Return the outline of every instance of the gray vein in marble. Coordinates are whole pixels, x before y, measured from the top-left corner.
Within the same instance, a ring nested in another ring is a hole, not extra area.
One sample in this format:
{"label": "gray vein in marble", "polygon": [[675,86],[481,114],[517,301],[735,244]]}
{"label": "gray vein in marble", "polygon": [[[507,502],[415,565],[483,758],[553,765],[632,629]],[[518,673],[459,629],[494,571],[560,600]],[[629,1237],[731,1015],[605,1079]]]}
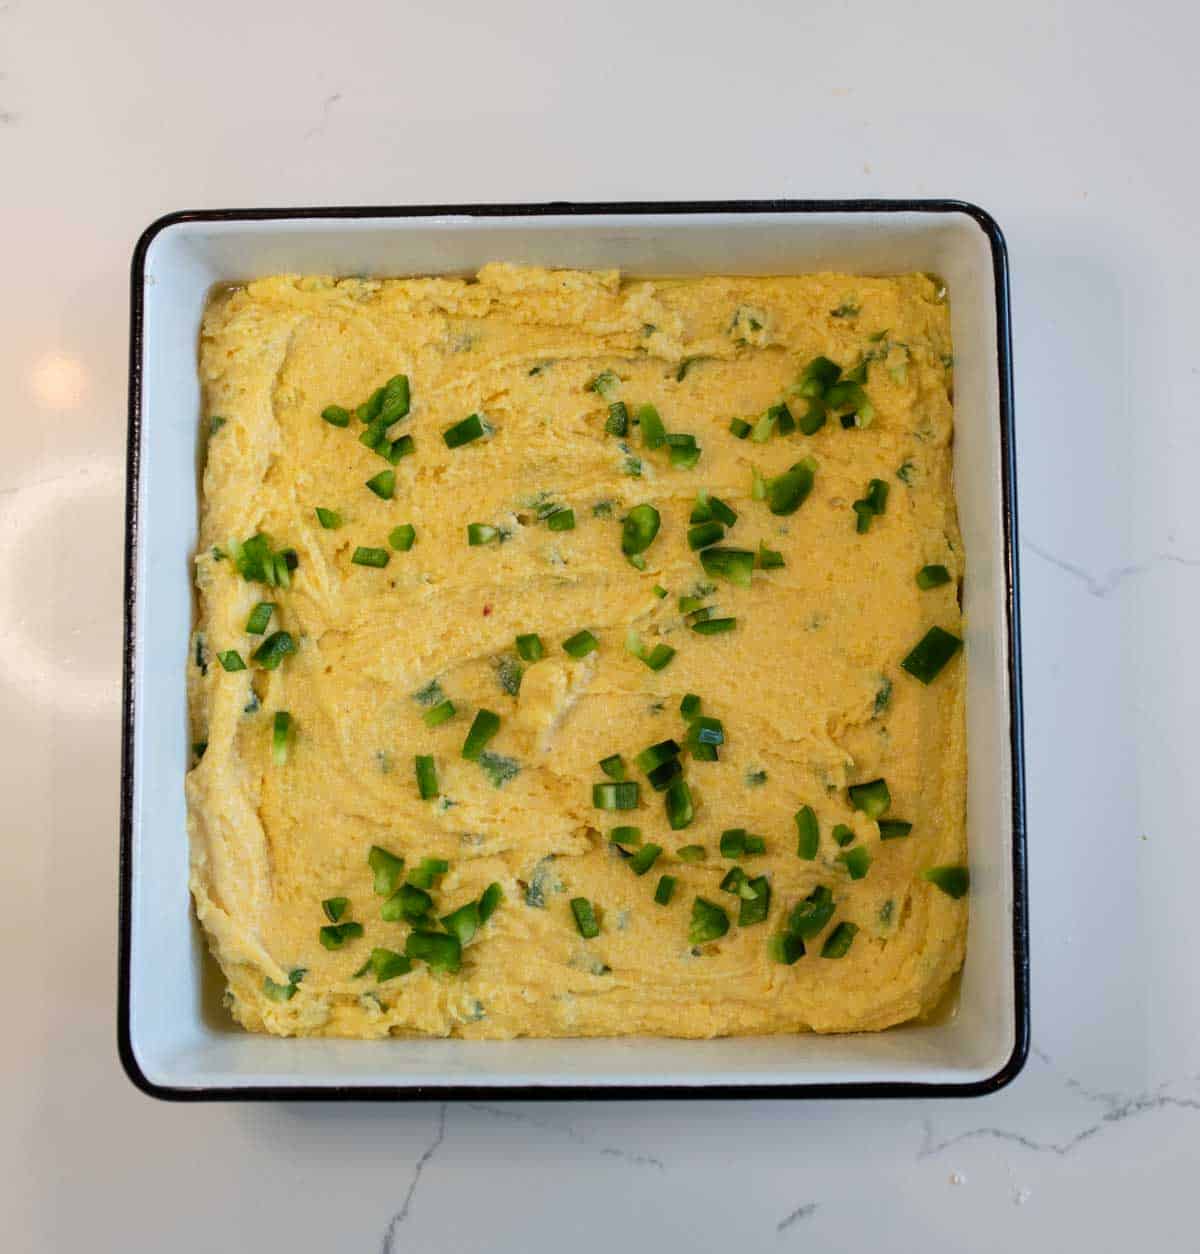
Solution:
{"label": "gray vein in marble", "polygon": [[662,1171],[666,1166],[663,1161],[653,1156],[641,1154],[619,1147],[597,1145],[569,1124],[561,1124],[539,1118],[521,1111],[485,1104],[472,1103],[467,1107],[495,1119],[511,1122],[560,1133],[573,1143],[587,1148],[603,1156],[614,1158],[639,1166],[650,1166]]}
{"label": "gray vein in marble", "polygon": [[325,98],[322,105],[320,119],[315,126],[308,130],[304,136],[305,140],[311,139],[324,131],[330,119],[331,112],[334,106],[342,100],[342,94],[339,90]]}
{"label": "gray vein in marble", "polygon": [[[972,1129],[941,1140],[935,1138],[932,1121],[923,1119],[923,1140],[916,1157],[920,1160],[936,1156],[954,1145],[985,1138],[1005,1141],[1035,1152],[1051,1153],[1063,1157],[1111,1126],[1136,1116],[1164,1109],[1200,1111],[1200,1099],[1173,1095],[1164,1091],[1176,1081],[1168,1081],[1154,1089],[1128,1096],[1090,1089],[1074,1078],[1062,1075],[1063,1086],[1087,1100],[1108,1107],[1101,1116],[1063,1141],[1041,1140],[1004,1128],[992,1126]],[[1050,1058],[1042,1051],[1034,1050],[1035,1055],[1048,1066],[1053,1067]],[[1200,1083],[1200,1075],[1188,1077],[1186,1083]]]}
{"label": "gray vein in marble", "polygon": [[23,492],[48,487],[70,479],[90,477],[97,467],[91,466],[81,466],[36,480],[0,486],[0,497],[16,495]]}
{"label": "gray vein in marble", "polygon": [[20,120],[20,115],[16,113],[8,111],[0,110],[0,126],[15,126]]}
{"label": "gray vein in marble", "polygon": [[408,1218],[422,1174],[445,1140],[447,1115],[447,1103],[443,1102],[439,1107],[436,1127],[434,1137],[417,1160],[409,1186],[401,1207],[392,1218],[384,1232],[381,1248],[381,1254],[394,1254],[395,1247],[394,1243],[397,1230]]}
{"label": "gray vein in marble", "polygon": [[1095,576],[1085,568],[1058,556],[1027,539],[1022,539],[1022,547],[1052,565],[1082,582],[1089,594],[1100,599],[1108,598],[1127,578],[1147,573],[1158,564],[1173,564],[1191,568],[1200,568],[1200,558],[1192,558],[1168,552],[1156,552],[1147,560],[1111,569],[1104,577]]}
{"label": "gray vein in marble", "polygon": [[776,1224],[776,1232],[781,1234],[798,1222],[810,1217],[817,1211],[819,1203],[809,1202],[797,1208]]}

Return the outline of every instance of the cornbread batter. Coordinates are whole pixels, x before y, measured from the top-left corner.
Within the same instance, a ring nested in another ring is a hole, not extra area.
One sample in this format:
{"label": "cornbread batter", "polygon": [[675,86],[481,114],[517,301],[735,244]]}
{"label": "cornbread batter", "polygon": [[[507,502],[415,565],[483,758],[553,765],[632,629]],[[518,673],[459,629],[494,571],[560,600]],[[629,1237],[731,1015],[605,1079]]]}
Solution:
{"label": "cornbread batter", "polygon": [[188,776],[193,896],[239,1023],[258,1032],[366,1037],[413,1033],[481,1038],[638,1034],[682,1036],[880,1029],[928,1012],[962,963],[965,937],[965,728],[958,583],[964,566],[951,482],[951,346],[945,297],[926,275],[624,280],[615,272],[550,271],[491,264],[473,279],[378,280],[280,276],[214,294],[200,344],[207,447],[196,576],[199,614],[188,663],[195,761]]}

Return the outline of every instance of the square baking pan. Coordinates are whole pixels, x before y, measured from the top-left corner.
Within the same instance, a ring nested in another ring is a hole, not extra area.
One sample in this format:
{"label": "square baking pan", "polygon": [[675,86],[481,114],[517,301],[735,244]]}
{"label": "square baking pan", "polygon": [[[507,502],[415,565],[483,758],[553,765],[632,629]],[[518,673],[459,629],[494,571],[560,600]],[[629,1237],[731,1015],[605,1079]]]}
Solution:
{"label": "square baking pan", "polygon": [[[1020,1071],[1028,1049],[1028,952],[1016,537],[1017,531],[1007,264],[1002,232],[984,211],[962,202],[930,200],[580,204],[210,211],[172,214],[150,225],[137,244],[132,265],[120,891],[119,1051],[128,1075],[142,1090],[161,1098],[572,1098],[702,1096],[964,1096],[994,1091]],[[197,536],[201,400],[196,356],[201,315],[212,286],[283,272],[381,275],[470,274],[490,260],[575,268],[619,268],[625,275],[790,274],[827,270],[876,275],[927,270],[942,276],[948,287],[955,349],[955,483],[967,564],[963,590],[966,625],[969,850],[972,891],[966,964],[948,1013],[879,1033],[686,1040],[633,1038],[491,1041],[286,1039],[246,1033],[220,1007],[220,980],[190,909],[184,779],[190,757],[184,660],[193,619],[191,560]]]}

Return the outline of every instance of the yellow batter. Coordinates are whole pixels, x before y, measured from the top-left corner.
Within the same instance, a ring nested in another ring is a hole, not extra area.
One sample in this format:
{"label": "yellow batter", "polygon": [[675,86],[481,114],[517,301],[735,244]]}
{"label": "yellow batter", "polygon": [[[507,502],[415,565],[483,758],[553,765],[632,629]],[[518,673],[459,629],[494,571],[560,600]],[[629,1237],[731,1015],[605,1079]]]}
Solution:
{"label": "yellow batter", "polygon": [[[624,280],[615,272],[556,272],[490,264],[474,279],[381,280],[279,276],[215,294],[202,324],[201,363],[208,442],[197,578],[199,613],[189,666],[194,765],[188,776],[193,895],[238,1022],[256,1032],[370,1037],[411,1033],[475,1037],[653,1034],[680,1036],[881,1029],[929,1011],[963,960],[968,903],[921,877],[929,867],[965,864],[965,741],[961,652],[926,686],[899,665],[932,625],[961,636],[957,586],[964,565],[951,484],[950,322],[942,294],[927,276]],[[402,959],[412,924],[386,920],[368,857],[374,845],[406,861],[391,890],[428,857],[449,865],[426,880],[433,907],[421,931],[498,883],[504,899],[464,946],[457,972]],[[759,419],[782,400],[796,419],[807,411],[796,382],[819,355],[862,378],[857,418],[784,434]],[[706,574],[686,538],[702,491],[737,512],[721,546],[779,552],[784,565],[754,570],[749,587]],[[408,376],[412,407],[385,439],[412,435],[412,454],[388,460],[363,444],[359,416],[340,427],[321,417],[331,404],[351,412],[396,375]],[[695,818],[672,831],[663,798],[633,760],[642,749],[674,738]],[[833,916],[794,962],[779,961],[793,908],[821,885],[832,892]],[[294,556],[285,588],[238,573],[239,543],[259,533]],[[754,490],[808,457],[816,461],[811,494],[791,514],[774,514]],[[882,841],[876,820],[851,804],[848,786],[884,777],[891,798],[885,818],[912,823],[910,834]],[[717,761],[697,759],[680,706],[689,693],[724,730]],[[638,807],[610,812],[592,804],[608,756],[621,755]],[[659,510],[661,529],[634,564],[622,550],[623,518],[640,503]],[[678,466],[635,419],[652,404],[669,434],[695,436],[699,460]],[[735,866],[771,893],[765,921],[739,925],[742,895],[720,887]],[[643,875],[608,836],[614,825],[636,826],[662,852]],[[723,909],[729,929],[716,940],[688,940],[696,897]],[[460,754],[478,710],[497,713],[501,726],[478,761]],[[762,837],[766,853],[722,858],[719,837],[731,828]],[[796,813],[809,805],[820,829],[816,857],[799,857]],[[251,655],[278,630],[296,646],[269,670]],[[451,449],[442,432],[477,413],[484,436]],[[886,507],[855,528],[871,479],[889,485]],[[712,617],[737,619],[732,630],[706,636],[693,630],[697,600]],[[415,756],[432,756],[437,797],[418,795]],[[843,957],[821,956],[839,923],[858,927]],[[947,567],[951,581],[923,591],[914,576],[929,563]],[[518,658],[515,637],[536,632],[545,646],[539,661]],[[570,902],[589,903],[600,934],[584,937]],[[586,629],[599,647],[577,659],[562,644]],[[246,633],[256,603],[274,606],[265,634]],[[354,564],[357,548],[387,551],[386,567]],[[393,547],[388,536],[405,523],[416,531],[411,549]],[[660,671],[645,662],[658,643],[677,651]],[[455,714],[432,728],[423,716],[448,699]],[[272,743],[278,711],[290,715],[276,762]],[[358,923],[327,949],[320,929]],[[676,880],[667,905],[654,900],[662,875]],[[573,530],[549,521],[564,506],[574,510]],[[485,524],[486,543],[467,544],[471,523]],[[322,527],[316,507],[339,514],[340,526]],[[680,859],[684,846],[702,846],[702,861]],[[737,439],[732,417],[755,429]]]}

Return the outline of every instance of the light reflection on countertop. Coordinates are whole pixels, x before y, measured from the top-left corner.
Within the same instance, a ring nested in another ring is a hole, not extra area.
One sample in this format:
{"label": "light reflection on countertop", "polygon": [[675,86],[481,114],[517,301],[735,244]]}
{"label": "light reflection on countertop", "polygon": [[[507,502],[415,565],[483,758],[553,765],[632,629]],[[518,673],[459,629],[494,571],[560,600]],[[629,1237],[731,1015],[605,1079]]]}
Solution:
{"label": "light reflection on countertop", "polygon": [[0,492],[0,529],[6,541],[0,549],[0,684],[9,685],[27,701],[53,707],[67,715],[111,718],[120,692],[119,657],[121,593],[121,546],[110,525],[123,506],[124,462],[114,457],[93,461],[66,460],[39,465],[29,483]]}
{"label": "light reflection on countertop", "polygon": [[50,350],[34,358],[28,373],[29,390],[34,400],[41,408],[55,412],[77,409],[83,404],[89,383],[88,371],[83,361],[78,357],[62,351]]}

